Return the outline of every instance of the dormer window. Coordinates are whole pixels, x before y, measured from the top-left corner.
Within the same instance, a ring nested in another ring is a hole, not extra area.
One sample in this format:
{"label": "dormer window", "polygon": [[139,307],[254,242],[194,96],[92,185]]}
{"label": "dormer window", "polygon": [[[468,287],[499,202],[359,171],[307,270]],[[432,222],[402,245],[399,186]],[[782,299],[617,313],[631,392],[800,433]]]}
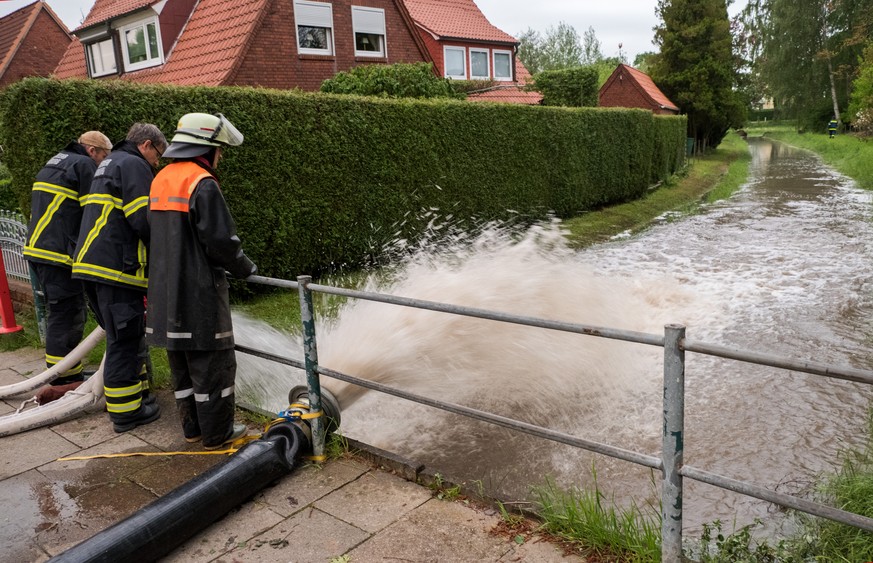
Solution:
{"label": "dormer window", "polygon": [[512,51],[505,51],[493,50],[493,59],[494,79],[500,81],[512,81]]}
{"label": "dormer window", "polygon": [[113,41],[111,37],[92,43],[86,45],[86,50],[89,73],[91,77],[98,77],[116,73],[117,69]]}
{"label": "dormer window", "polygon": [[125,71],[132,71],[158,65],[163,62],[159,27],[156,18],[151,18],[126,26],[120,29],[121,48],[124,60]]}
{"label": "dormer window", "polygon": [[444,49],[444,57],[445,77],[450,78],[463,80],[467,80],[466,67],[466,49],[462,47],[445,46]]}
{"label": "dormer window", "polygon": [[478,49],[470,48],[470,64],[471,78],[475,80],[486,80],[490,78],[489,57],[489,51],[486,49]]}

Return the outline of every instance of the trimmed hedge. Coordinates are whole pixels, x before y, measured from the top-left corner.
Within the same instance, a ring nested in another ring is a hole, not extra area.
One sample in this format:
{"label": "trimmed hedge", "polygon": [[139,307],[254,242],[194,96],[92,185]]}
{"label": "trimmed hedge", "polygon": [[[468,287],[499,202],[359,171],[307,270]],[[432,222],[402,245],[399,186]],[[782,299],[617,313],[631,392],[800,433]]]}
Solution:
{"label": "trimmed hedge", "polygon": [[574,68],[542,71],[533,76],[533,89],[539,91],[543,96],[542,104],[546,106],[589,107],[597,107],[599,99],[599,71],[594,65]]}
{"label": "trimmed hedge", "polygon": [[33,177],[49,157],[84,130],[99,129],[117,143],[134,121],[153,122],[170,137],[180,116],[189,112],[223,112],[245,136],[244,145],[229,149],[219,168],[219,177],[246,251],[267,277],[292,278],[303,273],[317,274],[342,265],[361,265],[395,238],[417,239],[435,211],[456,221],[507,220],[535,221],[552,212],[560,218],[643,195],[652,178],[677,167],[685,138],[675,139],[673,129],[685,127],[683,118],[655,119],[648,110],[551,108],[441,100],[386,99],[235,87],[208,88],[133,84],[120,81],[61,81],[36,78],[21,80],[0,93],[0,138],[5,149],[2,157],[13,175],[13,188],[26,211]]}

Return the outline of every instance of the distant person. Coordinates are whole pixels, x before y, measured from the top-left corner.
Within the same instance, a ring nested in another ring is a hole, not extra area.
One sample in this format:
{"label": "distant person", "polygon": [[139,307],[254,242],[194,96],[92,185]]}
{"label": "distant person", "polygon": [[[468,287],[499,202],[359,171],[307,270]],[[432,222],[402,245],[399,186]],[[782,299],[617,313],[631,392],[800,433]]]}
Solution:
{"label": "distant person", "polygon": [[829,138],[834,138],[836,134],[838,127],[838,121],[835,119],[831,119],[828,125]]}
{"label": "distant person", "polygon": [[161,157],[168,145],[164,135],[154,124],[136,123],[129,130],[125,140],[114,146],[112,151],[96,170],[89,194],[83,198],[83,217],[77,245],[77,255],[72,267],[73,277],[84,281],[86,295],[99,324],[106,332],[106,355],[104,367],[104,390],[107,410],[116,432],[125,432],[158,419],[161,411],[151,395],[146,371],[147,351],[145,344],[144,300],[148,279],[148,248],[149,244],[148,197],[150,186]]}
{"label": "distant person", "polygon": [[[81,200],[88,194],[95,171],[112,148],[109,138],[99,131],[89,131],[82,134],[76,142],[72,142],[49,160],[36,176],[31,193],[31,216],[23,253],[36,277],[43,294],[46,308],[45,355],[46,367],[51,368],[71,352],[81,341],[87,316],[84,288],[81,281],[72,279],[72,267],[82,215]],[[60,374],[50,383],[54,386],[66,386],[84,381],[83,365],[80,360],[76,365]]]}
{"label": "distant person", "polygon": [[236,363],[226,270],[235,278],[243,279],[255,273],[256,267],[243,252],[234,222],[221,191],[215,172],[225,147],[241,145],[244,136],[221,114],[190,113],[182,116],[165,156],[175,159],[157,175],[151,186],[149,219],[151,224],[151,266],[148,290],[147,339],[149,344],[166,348],[175,391],[176,402],[185,439],[191,443],[201,440],[206,450],[218,449],[245,435],[246,426],[234,423]]}

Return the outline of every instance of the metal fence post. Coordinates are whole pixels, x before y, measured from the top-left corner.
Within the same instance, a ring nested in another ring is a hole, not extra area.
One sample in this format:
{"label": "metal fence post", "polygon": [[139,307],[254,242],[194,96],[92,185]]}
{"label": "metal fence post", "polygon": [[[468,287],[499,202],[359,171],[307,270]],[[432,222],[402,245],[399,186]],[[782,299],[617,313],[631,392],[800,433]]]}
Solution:
{"label": "metal fence post", "polygon": [[662,442],[663,477],[661,506],[662,528],[662,563],[679,563],[682,559],[682,477],[680,473],[683,464],[684,438],[684,400],[685,354],[680,345],[685,336],[685,327],[677,324],[669,324],[665,326],[663,399],[664,419]]}
{"label": "metal fence post", "polygon": [[[314,310],[313,306],[312,293],[308,286],[311,282],[311,276],[297,276],[304,341],[305,368],[309,393],[310,411],[321,413],[322,409],[321,393],[319,376],[317,372],[318,362]],[[326,426],[323,415],[311,420],[313,455],[319,460],[324,454],[325,430]]]}

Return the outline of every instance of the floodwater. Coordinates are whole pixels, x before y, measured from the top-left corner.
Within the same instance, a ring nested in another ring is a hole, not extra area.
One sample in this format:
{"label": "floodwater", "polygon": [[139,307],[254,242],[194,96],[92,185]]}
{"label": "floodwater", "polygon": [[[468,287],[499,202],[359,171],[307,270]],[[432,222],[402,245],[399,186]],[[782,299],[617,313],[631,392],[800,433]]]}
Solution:
{"label": "floodwater", "polygon": [[[520,234],[494,227],[476,235],[441,234],[406,252],[389,276],[373,277],[367,290],[558,320],[660,334],[667,323],[686,324],[689,339],[801,359],[873,370],[868,350],[871,338],[873,235],[871,194],[822,164],[815,155],[760,139],[748,140],[753,159],[749,180],[734,196],[687,217],[665,217],[648,231],[577,252],[565,247],[556,222]],[[652,347],[363,301],[346,304],[334,319],[322,321],[318,329],[319,365],[430,397],[453,402],[650,455],[659,455],[662,419],[662,349]],[[686,464],[791,494],[806,494],[819,474],[837,467],[841,449],[862,443],[871,391],[864,385],[691,354],[686,355]],[[342,404],[342,434],[419,461],[448,478],[505,499],[536,499],[530,488],[551,477],[560,487],[592,487],[596,470],[597,486],[620,504],[657,504],[659,476],[632,464],[553,443],[323,378]],[[770,504],[687,480],[684,497],[686,531],[695,532],[705,522],[721,519],[728,529],[765,518],[765,533],[778,534],[784,521]],[[299,371],[239,355],[238,394],[274,411],[285,407],[288,388],[305,380]],[[238,343],[300,358],[300,340],[239,316],[235,325]]]}

